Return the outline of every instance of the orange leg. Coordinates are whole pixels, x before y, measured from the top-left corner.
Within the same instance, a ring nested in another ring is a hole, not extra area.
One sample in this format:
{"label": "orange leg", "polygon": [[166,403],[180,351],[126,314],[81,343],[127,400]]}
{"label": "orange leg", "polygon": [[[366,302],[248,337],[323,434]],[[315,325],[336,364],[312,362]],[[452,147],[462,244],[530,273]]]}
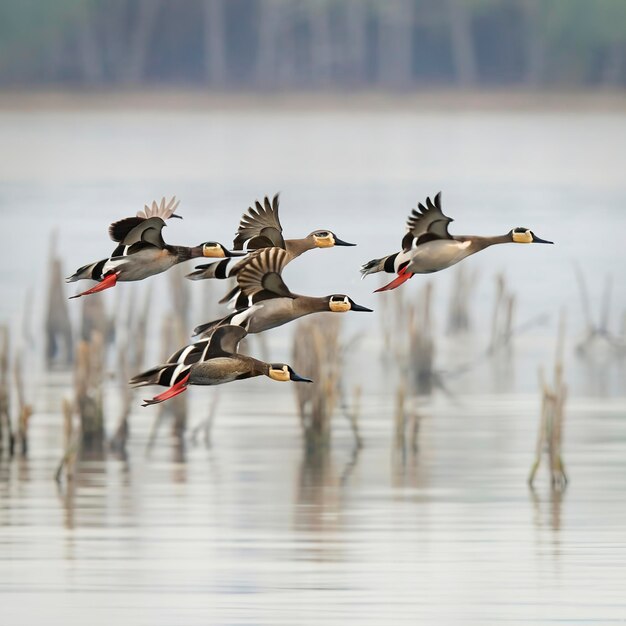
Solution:
{"label": "orange leg", "polygon": [[414,274],[407,271],[406,267],[398,272],[398,276],[393,281],[386,285],[374,291],[374,293],[383,291],[392,290],[396,288],[411,278]]}
{"label": "orange leg", "polygon": [[144,400],[144,407],[159,403],[165,401],[178,395],[186,391],[190,373],[188,373],[185,377],[164,392],[156,396],[150,400]]}
{"label": "orange leg", "polygon": [[71,299],[99,292],[115,286],[119,275],[119,273],[108,273],[98,284],[91,288],[70,298]]}

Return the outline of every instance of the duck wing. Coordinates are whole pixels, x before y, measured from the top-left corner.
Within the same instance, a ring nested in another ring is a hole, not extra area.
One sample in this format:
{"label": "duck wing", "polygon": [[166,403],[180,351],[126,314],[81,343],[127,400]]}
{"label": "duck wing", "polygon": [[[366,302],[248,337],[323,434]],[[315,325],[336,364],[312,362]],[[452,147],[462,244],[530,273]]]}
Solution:
{"label": "duck wing", "polygon": [[167,364],[176,363],[181,364],[186,366],[190,366],[200,361],[205,360],[209,343],[209,339],[204,339],[185,346],[176,352],[167,359]]}
{"label": "duck wing", "polygon": [[260,250],[248,257],[236,274],[237,286],[230,291],[222,301],[234,301],[234,310],[240,310],[264,300],[283,297],[292,298],[296,297],[289,289],[283,280],[281,274],[283,269],[289,260],[287,252],[280,248],[273,247]]}
{"label": "duck wing", "polygon": [[154,200],[151,206],[145,205],[143,210],[138,212],[136,216],[123,219],[111,224],[109,228],[109,235],[112,240],[124,246],[128,246],[142,242],[162,249],[166,246],[162,236],[162,229],[165,224],[165,220],[174,217],[180,217],[174,213],[179,204],[174,196],[168,203],[163,197],[159,205]]}
{"label": "duck wing", "polygon": [[271,202],[266,195],[262,204],[257,200],[254,207],[249,207],[242,217],[233,244],[233,250],[241,250],[245,249],[252,250],[275,246],[281,248],[285,248],[285,242],[282,235],[282,227],[280,223],[278,214],[279,202],[279,195],[275,194]]}
{"label": "duck wing", "polygon": [[180,215],[174,214],[181,201],[177,201],[175,195],[166,203],[166,197],[162,197],[160,204],[155,201],[152,202],[151,206],[144,205],[144,209],[137,213],[137,217],[143,218],[158,217],[162,218],[164,220],[174,217],[182,219]]}
{"label": "duck wing", "polygon": [[432,202],[429,196],[426,200],[426,205],[420,202],[417,208],[412,210],[407,220],[407,233],[402,240],[402,247],[404,251],[408,251],[415,245],[434,239],[451,239],[452,237],[448,231],[448,224],[454,220],[447,216],[442,212],[441,203],[441,192],[438,192]]}
{"label": "duck wing", "polygon": [[208,344],[203,361],[220,356],[237,354],[240,341],[247,335],[247,331],[240,326],[230,325],[224,325],[216,329],[208,339]]}
{"label": "duck wing", "polygon": [[190,367],[195,364],[226,353],[233,354],[237,353],[239,343],[247,333],[242,327],[224,324],[226,325],[217,328],[209,337],[187,345],[181,348],[169,357],[165,363],[152,369],[159,369],[169,365],[176,364],[181,366],[181,371]]}

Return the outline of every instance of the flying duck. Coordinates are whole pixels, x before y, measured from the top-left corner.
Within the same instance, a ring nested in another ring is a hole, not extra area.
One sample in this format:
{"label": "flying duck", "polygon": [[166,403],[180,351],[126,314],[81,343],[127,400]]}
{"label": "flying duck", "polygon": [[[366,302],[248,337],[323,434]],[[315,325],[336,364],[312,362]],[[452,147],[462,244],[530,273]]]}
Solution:
{"label": "flying duck", "polygon": [[239,342],[248,334],[241,326],[226,325],[219,328],[209,338],[184,347],[172,356],[167,363],[157,366],[134,377],[128,382],[135,387],[150,385],[158,385],[170,387],[166,391],[149,400],[145,400],[143,406],[147,406],[159,403],[174,397],[185,391],[189,385],[217,385],[258,376],[266,376],[277,381],[314,382],[310,379],[297,375],[289,365],[282,363],[268,363],[238,353]]}
{"label": "flying duck", "polygon": [[376,292],[394,289],[416,274],[431,273],[445,269],[461,261],[467,257],[495,244],[512,243],[535,243],[552,244],[553,242],[539,238],[531,230],[521,227],[515,228],[503,235],[485,237],[476,235],[454,236],[448,232],[448,224],[454,220],[443,213],[441,207],[441,191],[432,200],[427,197],[425,206],[420,202],[417,209],[413,209],[407,221],[407,232],[402,241],[402,251],[367,262],[361,268],[362,276],[382,271],[398,275],[388,284],[376,290]]}
{"label": "flying duck", "polygon": [[370,312],[373,310],[357,304],[345,294],[335,294],[319,297],[306,296],[293,293],[284,282],[281,273],[290,260],[288,252],[282,248],[273,247],[257,251],[247,258],[236,275],[237,286],[220,301],[232,301],[235,311],[226,317],[200,325],[194,331],[195,335],[211,333],[216,328],[229,324],[243,327],[249,333],[259,333],[282,325],[309,314],[321,312],[337,312],[358,311]]}
{"label": "flying duck", "polygon": [[[309,250],[316,248],[326,248],[336,246],[356,246],[338,238],[334,233],[328,230],[315,230],[305,237],[300,239],[284,239],[278,213],[279,205],[279,194],[276,194],[271,201],[266,195],[262,204],[257,200],[254,207],[249,207],[242,217],[233,244],[233,249],[237,251],[252,251],[271,247],[275,247],[285,250],[289,262]],[[225,259],[221,261],[197,266],[195,271],[186,276],[192,280],[198,280],[214,278],[222,279],[234,276],[242,264],[231,259]]]}
{"label": "flying duck", "polygon": [[71,276],[65,279],[67,283],[85,279],[96,280],[99,284],[70,298],[74,298],[102,291],[112,287],[119,281],[137,281],[165,271],[177,264],[197,257],[229,257],[234,255],[218,242],[206,242],[194,247],[167,245],[162,238],[162,230],[167,219],[182,217],[174,213],[179,204],[174,196],[167,204],[164,197],[159,205],[154,201],[150,207],[145,206],[143,211],[139,211],[136,217],[129,217],[113,223],[109,227],[109,237],[118,244],[110,257],[81,267]]}

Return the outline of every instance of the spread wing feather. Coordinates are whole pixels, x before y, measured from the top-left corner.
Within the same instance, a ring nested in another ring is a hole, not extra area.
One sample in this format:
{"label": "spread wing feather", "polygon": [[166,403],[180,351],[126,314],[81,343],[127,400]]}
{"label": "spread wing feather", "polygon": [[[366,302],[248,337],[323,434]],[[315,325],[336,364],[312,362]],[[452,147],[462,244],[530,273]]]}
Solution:
{"label": "spread wing feather", "polygon": [[162,229],[165,225],[163,219],[159,217],[142,218],[141,222],[129,230],[127,232],[121,241],[124,246],[131,246],[141,242],[150,244],[161,249],[165,247],[165,243],[162,237]]}
{"label": "spread wing feather", "polygon": [[410,250],[415,243],[420,243],[420,237],[427,234],[429,235],[428,239],[450,239],[452,238],[448,231],[448,224],[454,220],[442,213],[441,204],[441,192],[438,192],[432,202],[429,196],[426,200],[426,205],[420,202],[417,208],[412,210],[407,220],[407,232],[402,241],[402,247],[405,251]]}
{"label": "spread wing feather", "polygon": [[172,217],[181,217],[174,214],[181,201],[177,201],[174,195],[167,203],[164,196],[159,204],[154,200],[151,205],[152,206],[144,205],[144,209],[137,213],[137,217],[142,218],[160,217],[163,221]]}
{"label": "spread wing feather", "polygon": [[281,248],[285,248],[285,242],[282,235],[282,227],[280,223],[278,213],[280,195],[276,194],[271,202],[266,195],[262,204],[257,200],[254,207],[249,207],[242,217],[233,244],[234,250],[241,250],[245,249],[252,250],[275,246]]}
{"label": "spread wing feather", "polygon": [[230,299],[235,298],[235,308],[240,309],[263,300],[280,297],[286,297],[291,298],[295,297],[284,282],[281,275],[283,269],[288,262],[288,255],[286,251],[279,248],[273,247],[261,250],[247,259],[236,275],[237,289],[230,292]]}
{"label": "spread wing feather", "polygon": [[162,235],[162,229],[165,224],[165,220],[177,216],[173,213],[180,204],[174,196],[167,204],[164,197],[158,205],[154,200],[151,206],[145,205],[144,210],[138,212],[136,217],[131,217],[120,220],[111,224],[109,228],[109,236],[114,241],[129,246],[140,242],[144,242],[162,249],[165,245]]}
{"label": "spread wing feather", "polygon": [[145,221],[145,218],[133,217],[129,217],[112,223],[109,227],[109,235],[112,240],[116,242],[122,242],[127,235],[136,227]]}

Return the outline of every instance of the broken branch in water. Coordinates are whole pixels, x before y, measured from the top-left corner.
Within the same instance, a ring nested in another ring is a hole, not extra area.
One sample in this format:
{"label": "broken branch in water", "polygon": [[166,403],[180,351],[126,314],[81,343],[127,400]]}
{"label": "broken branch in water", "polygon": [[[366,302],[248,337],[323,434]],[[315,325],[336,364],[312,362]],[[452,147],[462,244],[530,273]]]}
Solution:
{"label": "broken branch in water", "polygon": [[545,380],[543,369],[539,369],[539,381],[542,392],[542,402],[537,442],[535,452],[535,458],[528,479],[528,483],[532,488],[544,451],[547,451],[550,467],[552,488],[562,491],[566,487],[568,480],[562,458],[562,442],[564,415],[564,409],[567,396],[567,386],[564,381],[563,374],[563,360],[565,337],[565,316],[562,312],[560,319],[557,344],[556,348],[553,381],[552,386]]}

